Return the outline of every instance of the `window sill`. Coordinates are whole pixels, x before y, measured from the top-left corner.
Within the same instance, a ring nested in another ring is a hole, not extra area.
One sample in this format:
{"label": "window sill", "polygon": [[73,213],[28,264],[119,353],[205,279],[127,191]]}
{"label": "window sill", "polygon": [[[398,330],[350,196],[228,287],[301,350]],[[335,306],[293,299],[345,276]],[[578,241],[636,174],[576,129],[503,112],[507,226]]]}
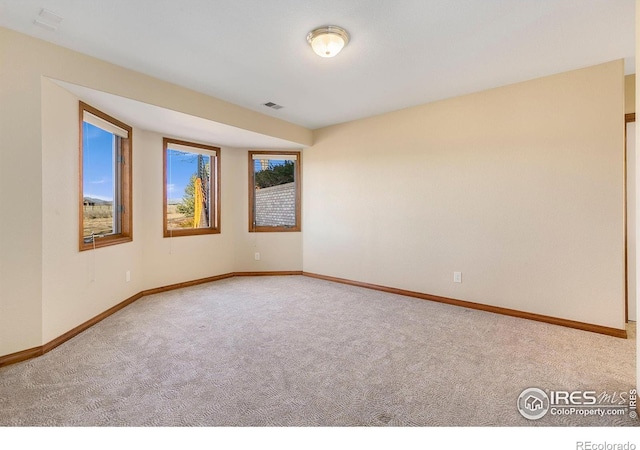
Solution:
{"label": "window sill", "polygon": [[215,234],[220,234],[222,230],[211,228],[204,228],[202,229],[182,229],[164,230],[163,238],[167,238],[174,237],[193,236]]}
{"label": "window sill", "polygon": [[122,244],[133,241],[132,236],[128,235],[118,235],[116,236],[110,236],[95,238],[94,242],[85,243],[84,238],[80,241],[80,246],[79,250],[82,251],[91,250],[114,245]]}
{"label": "window sill", "polygon": [[300,226],[294,227],[266,227],[262,226],[260,227],[255,227],[249,230],[249,232],[300,232],[301,230]]}

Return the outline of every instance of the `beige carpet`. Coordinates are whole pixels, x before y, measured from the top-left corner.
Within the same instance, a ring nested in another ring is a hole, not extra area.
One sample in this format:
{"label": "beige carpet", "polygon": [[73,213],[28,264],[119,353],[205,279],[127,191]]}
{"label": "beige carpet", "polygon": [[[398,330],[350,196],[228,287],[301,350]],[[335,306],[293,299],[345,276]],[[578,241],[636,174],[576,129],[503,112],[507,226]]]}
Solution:
{"label": "beige carpet", "polygon": [[546,390],[591,390],[613,392],[629,391],[635,384],[635,328],[630,328],[631,338],[627,340],[373,291],[300,276],[236,278],[145,297],[40,358],[0,369],[0,426],[492,426],[612,426],[637,425],[639,421],[624,417],[546,416],[536,422],[522,418],[515,405],[524,388],[537,387]]}

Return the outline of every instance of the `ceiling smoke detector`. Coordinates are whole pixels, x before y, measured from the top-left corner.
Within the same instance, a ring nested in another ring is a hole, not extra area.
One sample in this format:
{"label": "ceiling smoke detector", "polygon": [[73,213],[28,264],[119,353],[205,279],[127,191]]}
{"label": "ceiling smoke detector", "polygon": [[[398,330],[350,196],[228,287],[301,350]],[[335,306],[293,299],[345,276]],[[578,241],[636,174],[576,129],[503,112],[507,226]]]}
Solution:
{"label": "ceiling smoke detector", "polygon": [[57,31],[59,25],[63,19],[62,17],[56,14],[49,10],[43,8],[38,15],[34,20],[34,24],[46,29],[50,31]]}

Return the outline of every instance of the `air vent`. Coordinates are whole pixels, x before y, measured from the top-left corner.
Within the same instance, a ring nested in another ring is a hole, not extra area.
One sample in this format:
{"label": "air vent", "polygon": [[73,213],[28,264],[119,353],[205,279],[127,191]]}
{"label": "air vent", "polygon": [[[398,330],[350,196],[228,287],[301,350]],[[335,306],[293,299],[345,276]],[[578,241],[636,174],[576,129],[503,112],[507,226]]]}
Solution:
{"label": "air vent", "polygon": [[273,109],[278,110],[283,108],[283,106],[277,104],[272,102],[266,102],[268,103],[264,103],[263,105]]}

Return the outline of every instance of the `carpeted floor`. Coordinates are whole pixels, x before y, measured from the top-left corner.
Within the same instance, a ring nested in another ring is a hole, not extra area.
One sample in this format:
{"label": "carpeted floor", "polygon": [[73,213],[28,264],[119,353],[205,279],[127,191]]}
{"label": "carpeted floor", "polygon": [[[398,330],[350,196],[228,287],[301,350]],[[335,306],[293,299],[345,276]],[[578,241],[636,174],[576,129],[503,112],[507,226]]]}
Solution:
{"label": "carpeted floor", "polygon": [[550,426],[619,426],[639,424],[627,416],[592,417],[547,415],[538,421],[525,420],[516,409],[517,398],[525,388],[536,387],[546,390],[594,390],[600,393],[628,392],[635,384],[635,326],[631,327],[628,340],[373,291],[300,276],[241,277],[145,297],[41,357],[0,369],[0,426]]}

